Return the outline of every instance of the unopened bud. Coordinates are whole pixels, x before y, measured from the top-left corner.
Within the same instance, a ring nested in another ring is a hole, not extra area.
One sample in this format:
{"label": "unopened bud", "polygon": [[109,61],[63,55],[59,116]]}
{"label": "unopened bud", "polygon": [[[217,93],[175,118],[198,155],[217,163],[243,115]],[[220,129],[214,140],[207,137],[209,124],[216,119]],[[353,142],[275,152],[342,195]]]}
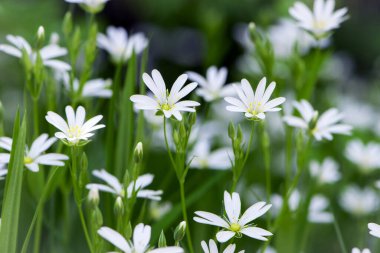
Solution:
{"label": "unopened bud", "polygon": [[186,135],[186,131],[187,133],[185,125],[183,122],[180,124],[179,130],[179,134],[181,139],[185,139],[187,134]]}
{"label": "unopened bud", "polygon": [[134,153],[134,161],[137,163],[141,163],[143,159],[143,144],[140,142],[138,142],[135,148]]}
{"label": "unopened bud", "polygon": [[37,33],[37,38],[38,40],[43,42],[45,39],[45,30],[43,26],[39,26]]}
{"label": "unopened bud", "polygon": [[91,217],[93,224],[96,228],[100,228],[103,224],[103,216],[99,208],[97,206],[91,213]]}
{"label": "unopened bud", "polygon": [[72,15],[71,12],[67,12],[64,17],[63,22],[62,28],[64,35],[68,37],[72,31],[73,27]]}
{"label": "unopened bud", "polygon": [[115,202],[114,207],[114,211],[116,216],[122,216],[124,213],[124,206],[122,198],[119,196],[118,196]]}
{"label": "unopened bud", "polygon": [[50,35],[49,44],[51,44],[58,45],[59,43],[60,37],[58,33],[54,32]]}
{"label": "unopened bud", "polygon": [[178,226],[176,228],[174,232],[174,238],[175,242],[179,242],[184,238],[186,231],[186,223],[187,222],[184,221],[180,222]]}
{"label": "unopened bud", "polygon": [[192,112],[194,113],[190,113],[188,121],[189,125],[192,126],[196,123],[196,112]]}
{"label": "unopened bud", "polygon": [[160,248],[168,246],[167,245],[166,238],[164,233],[162,230],[161,233],[159,237],[158,243],[158,247]]}
{"label": "unopened bud", "polygon": [[180,140],[179,134],[177,130],[174,130],[173,133],[173,139],[176,146],[179,144]]}
{"label": "unopened bud", "polygon": [[132,236],[133,231],[132,226],[130,221],[129,221],[126,229],[125,234],[126,239],[130,239]]}
{"label": "unopened bud", "polygon": [[231,122],[230,121],[228,128],[228,135],[230,139],[234,140],[235,138],[235,128],[233,123]]}
{"label": "unopened bud", "polygon": [[88,201],[91,207],[97,207],[99,204],[100,200],[99,195],[99,191],[97,187],[91,187],[90,191],[89,189],[88,197]]}

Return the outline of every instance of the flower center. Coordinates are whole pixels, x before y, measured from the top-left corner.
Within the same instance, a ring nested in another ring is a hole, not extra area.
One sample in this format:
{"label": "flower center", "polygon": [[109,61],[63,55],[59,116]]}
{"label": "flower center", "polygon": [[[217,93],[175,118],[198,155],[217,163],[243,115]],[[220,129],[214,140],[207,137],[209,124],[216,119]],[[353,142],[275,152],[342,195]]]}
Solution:
{"label": "flower center", "polygon": [[241,226],[237,223],[232,223],[230,226],[230,230],[234,232],[239,232],[241,230]]}
{"label": "flower center", "polygon": [[168,103],[164,103],[166,104],[161,105],[161,109],[167,111],[171,109],[172,109],[172,105],[171,107]]}
{"label": "flower center", "polygon": [[78,138],[82,133],[81,128],[78,126],[73,126],[75,127],[71,127],[68,131],[68,134],[69,138]]}
{"label": "flower center", "polygon": [[327,24],[328,23],[324,20],[316,20],[314,23],[314,27],[318,30],[324,30]]}
{"label": "flower center", "polygon": [[33,159],[30,157],[24,157],[24,164],[29,164],[33,163]]}

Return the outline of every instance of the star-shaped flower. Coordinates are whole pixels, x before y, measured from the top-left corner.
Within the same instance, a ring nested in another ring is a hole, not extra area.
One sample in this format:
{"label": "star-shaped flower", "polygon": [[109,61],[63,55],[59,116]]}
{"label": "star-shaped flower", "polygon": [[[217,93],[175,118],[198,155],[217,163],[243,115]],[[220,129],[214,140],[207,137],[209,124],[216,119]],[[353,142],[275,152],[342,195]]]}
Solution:
{"label": "star-shaped flower", "polygon": [[63,141],[67,145],[71,146],[86,145],[89,141],[88,139],[94,135],[94,131],[101,128],[103,128],[106,126],[102,124],[96,125],[103,117],[102,115],[98,115],[85,122],[86,113],[84,108],[81,106],[78,107],[75,114],[74,109],[70,106],[66,106],[66,112],[67,122],[59,115],[57,113],[49,111],[45,117],[48,122],[60,130],[61,132],[55,133],[55,136]]}
{"label": "star-shaped flower", "polygon": [[[33,142],[30,148],[26,147],[25,155],[24,160],[24,164],[26,168],[33,172],[39,172],[39,165],[59,166],[63,166],[65,165],[64,161],[70,159],[65,155],[56,153],[52,153],[42,154],[56,142],[57,138],[48,138],[48,134],[42,134]],[[0,147],[10,152],[12,148],[12,139],[7,137],[0,137]],[[0,153],[0,165],[8,164],[10,159],[10,153]],[[2,176],[1,169],[0,171],[0,177]],[[2,173],[5,175],[5,172]]]}
{"label": "star-shaped flower", "polygon": [[230,105],[225,108],[229,111],[236,112],[241,112],[245,113],[245,117],[249,119],[256,120],[260,120],[265,119],[265,113],[268,112],[280,111],[279,105],[285,102],[285,97],[279,97],[272,100],[269,100],[276,86],[275,82],[271,82],[266,89],[266,79],[265,77],[261,79],[255,92],[253,90],[250,83],[246,79],[242,79],[240,86],[234,84],[235,89],[239,97],[239,99],[232,97],[226,97],[225,99]]}
{"label": "star-shaped flower", "polygon": [[193,82],[185,86],[184,85],[187,80],[188,76],[185,74],[180,75],[174,83],[170,91],[167,90],[166,85],[162,77],[162,76],[158,70],[152,70],[152,77],[145,73],[143,75],[143,80],[147,86],[154,94],[154,99],[150,96],[142,95],[134,95],[130,97],[131,101],[135,103],[136,109],[145,110],[152,110],[162,112],[167,119],[173,116],[178,120],[181,121],[182,119],[181,111],[195,112],[194,107],[200,105],[198,102],[189,100],[181,101],[179,100],[186,96],[197,87],[197,83]]}
{"label": "star-shaped flower", "polygon": [[308,8],[304,3],[300,2],[296,2],[289,10],[290,15],[297,20],[299,26],[314,35],[318,39],[320,39],[328,36],[331,31],[339,27],[341,23],[347,19],[346,12],[347,14],[347,8],[342,8],[334,12],[335,0],[314,0],[314,6],[313,11]]}
{"label": "star-shaped flower", "polygon": [[271,236],[272,233],[264,229],[254,226],[251,222],[266,213],[270,209],[271,205],[264,202],[259,202],[253,205],[249,208],[240,216],[241,208],[241,203],[239,194],[234,192],[231,196],[226,190],[224,193],[224,206],[227,217],[220,217],[212,213],[201,211],[194,212],[199,217],[193,217],[194,221],[219,227],[222,227],[224,230],[218,232],[216,235],[217,240],[222,243],[227,241],[234,237],[241,237],[243,234],[249,237],[265,241],[268,239],[264,236]]}

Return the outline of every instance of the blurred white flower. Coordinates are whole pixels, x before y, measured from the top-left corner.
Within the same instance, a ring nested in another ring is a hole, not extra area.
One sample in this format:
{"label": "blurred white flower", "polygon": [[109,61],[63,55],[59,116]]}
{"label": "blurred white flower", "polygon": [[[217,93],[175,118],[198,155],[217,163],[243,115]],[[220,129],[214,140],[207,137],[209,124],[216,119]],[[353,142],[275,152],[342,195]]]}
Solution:
{"label": "blurred white flower", "polygon": [[82,8],[88,12],[95,14],[103,10],[104,7],[106,2],[110,1],[108,0],[65,0],[66,2],[79,4]]}
{"label": "blurred white flower", "polygon": [[380,168],[380,144],[372,142],[367,143],[369,144],[364,144],[360,139],[356,139],[349,142],[345,150],[345,154],[346,158],[359,167],[363,172],[368,172]]}
{"label": "blurred white flower", "polygon": [[[218,247],[217,246],[214,240],[211,239],[210,238],[208,246],[207,243],[205,241],[201,241],[201,246],[203,250],[204,253],[219,253]],[[235,253],[236,246],[235,244],[231,244],[227,246],[223,252],[224,253]],[[237,252],[239,253],[244,253],[245,251],[243,250],[241,251]]]}
{"label": "blurred white flower", "polygon": [[370,230],[369,232],[372,236],[380,238],[380,225],[379,225],[375,223],[368,223],[368,229]]}
{"label": "blurred white flower", "polygon": [[197,95],[202,97],[208,102],[229,96],[235,95],[235,91],[232,85],[230,84],[225,85],[228,71],[225,67],[219,69],[215,66],[212,66],[207,69],[206,78],[197,73],[190,71],[187,72],[189,79],[193,81],[198,83],[201,87],[196,90]]}
{"label": "blurred white flower", "polygon": [[293,105],[299,113],[301,117],[299,117],[288,115],[283,118],[286,123],[291,126],[307,130],[312,134],[317,141],[320,141],[324,139],[330,140],[334,139],[333,138],[332,134],[339,134],[350,135],[352,127],[348,125],[339,123],[338,122],[342,120],[343,116],[336,108],[332,108],[323,113],[319,118],[318,111],[315,111],[309,102],[305,100],[301,100],[300,102],[295,101]]}
{"label": "blurred white flower", "polygon": [[265,112],[270,112],[279,111],[282,109],[277,106],[285,102],[285,98],[281,97],[269,100],[276,86],[275,82],[271,82],[266,89],[266,79],[264,76],[260,81],[256,90],[254,93],[250,83],[246,79],[242,79],[241,86],[234,85],[234,86],[239,97],[239,99],[232,97],[226,97],[225,99],[230,105],[225,108],[229,111],[238,112],[243,112],[248,119],[258,120],[259,119],[265,119]]}
{"label": "blurred white flower", "polygon": [[[309,34],[303,30],[300,30],[294,21],[289,19],[282,19],[275,25],[270,27],[268,31],[268,35],[269,39],[272,44],[275,55],[281,58],[287,58],[295,52],[300,52],[302,55],[308,52],[310,48],[316,46],[317,44],[316,40]],[[324,40],[321,46],[328,46],[328,41]]]}
{"label": "blurred white flower", "polygon": [[[273,248],[269,246],[268,245],[265,249],[265,253],[276,253],[277,251]],[[260,249],[256,252],[258,253],[262,253],[263,252],[262,249]]]}
{"label": "blurred white flower", "polygon": [[[333,215],[329,212],[325,210],[329,207],[329,202],[327,198],[320,194],[315,194],[312,198],[309,205],[308,214],[308,221],[312,223],[331,223],[333,220]],[[297,210],[301,201],[301,196],[298,190],[294,190],[290,196],[288,201],[289,209],[293,212]],[[283,204],[283,197],[277,194],[271,195],[271,202],[273,205],[273,211],[275,215],[278,215],[281,209]]]}
{"label": "blurred white flower", "polygon": [[[111,90],[112,80],[110,79],[104,79],[99,78],[95,79],[89,80],[84,83],[82,93],[80,96],[84,98],[87,97],[95,97],[108,98],[112,96],[112,88]],[[58,75],[58,80],[62,80],[62,82],[66,90],[69,92],[71,91],[70,81],[70,77],[68,73],[66,71],[59,76]],[[73,88],[75,92],[77,92],[79,88],[79,80],[74,78],[73,83]]]}
{"label": "blurred white flower", "polygon": [[348,186],[341,195],[340,200],[340,204],[345,211],[354,215],[359,216],[363,216],[368,215],[372,213],[378,209],[379,205],[379,200],[377,196],[376,192],[369,188],[360,189],[359,187],[355,186]]}
{"label": "blurred white flower", "polygon": [[99,203],[100,198],[99,195],[99,191],[97,187],[98,186],[92,185],[94,186],[89,187],[89,191],[88,196],[87,198],[90,203],[95,205],[96,207]]}
{"label": "blurred white flower", "polygon": [[318,39],[324,38],[330,35],[330,32],[335,29],[339,28],[340,24],[348,18],[346,14],[347,12],[347,8],[342,8],[334,12],[335,0],[314,0],[314,6],[313,11],[308,8],[304,3],[300,2],[296,2],[289,10],[290,15],[297,21],[299,27],[304,29],[312,34]]}
{"label": "blurred white flower", "polygon": [[98,230],[98,234],[103,238],[112,244],[119,249],[124,253],[182,253],[185,251],[180,247],[175,246],[169,247],[165,247],[156,249],[152,249],[149,245],[150,240],[151,236],[151,226],[140,223],[134,228],[133,235],[133,241],[129,241],[124,238],[121,234],[114,230],[108,227],[102,227]]}
{"label": "blurred white flower", "polygon": [[361,250],[358,248],[353,248],[351,252],[352,253],[371,253],[371,252],[368,248]]}
{"label": "blurred white flower", "polygon": [[138,33],[128,36],[127,32],[124,28],[111,26],[107,28],[106,34],[99,33],[97,37],[97,43],[100,48],[106,50],[110,55],[112,60],[115,64],[126,63],[132,55],[132,53],[139,54],[146,48],[148,44],[148,40],[143,33]]}
{"label": "blurred white flower", "polygon": [[183,87],[188,78],[186,74],[180,75],[174,83],[169,93],[161,74],[158,70],[152,70],[152,77],[145,73],[143,75],[143,80],[147,87],[154,93],[154,99],[150,96],[144,95],[132,95],[130,99],[135,103],[135,107],[140,110],[150,110],[157,111],[163,113],[166,118],[169,118],[173,116],[178,120],[181,121],[182,119],[181,111],[195,112],[194,107],[201,105],[197,102],[192,100],[178,101],[189,94],[193,90],[197,87],[197,83],[193,82]]}
{"label": "blurred white flower", "polygon": [[43,61],[43,65],[59,71],[68,71],[71,69],[70,65],[63,61],[55,59],[56,58],[63,56],[67,54],[67,49],[59,46],[55,44],[50,44],[44,47],[37,51],[35,51],[27,41],[21,36],[7,35],[6,38],[11,45],[5,44],[0,44],[0,50],[10,55],[18,58],[22,58],[23,53],[24,49],[29,58],[32,64],[35,64],[37,57],[37,53],[39,53]]}
{"label": "blurred white flower", "polygon": [[59,139],[60,139],[66,144],[70,146],[75,145],[83,145],[89,142],[88,138],[92,137],[94,134],[93,132],[98,129],[106,127],[102,124],[96,125],[103,117],[102,115],[98,115],[85,122],[86,113],[84,108],[81,106],[78,107],[76,112],[76,114],[71,106],[66,106],[65,110],[66,112],[67,122],[59,115],[57,113],[49,111],[45,117],[47,121],[61,131],[54,134]]}
{"label": "blurred white flower", "polygon": [[233,159],[233,152],[231,148],[221,148],[211,151],[210,142],[211,141],[201,138],[195,145],[192,151],[189,156],[188,160],[191,161],[191,168],[206,169],[204,168],[212,169],[223,170],[231,168],[231,162]]}
{"label": "blurred white flower", "polygon": [[[371,106],[363,101],[359,101],[355,99],[348,97],[342,98],[344,99],[339,98],[339,107],[345,115],[345,122],[351,125],[356,128],[363,129],[370,129],[374,126],[377,113]],[[337,72],[336,68],[332,71]],[[334,64],[335,67],[338,64]]]}
{"label": "blurred white flower", "polygon": [[[28,146],[26,146],[24,161],[24,164],[26,168],[33,172],[39,172],[39,165],[60,166],[65,166],[64,160],[69,160],[68,156],[61,154],[56,153],[52,153],[42,154],[56,142],[57,138],[48,138],[48,134],[41,134],[32,144],[29,150]],[[10,152],[12,148],[12,139],[7,137],[0,137],[0,147]],[[0,164],[8,164],[10,160],[10,153],[0,153]],[[0,176],[1,178],[1,171]]]}
{"label": "blurred white flower", "polygon": [[339,166],[336,161],[335,161],[330,157],[328,157],[324,159],[322,163],[318,163],[317,161],[311,161],[310,166],[310,173],[312,177],[316,178],[317,182],[321,183],[321,184],[338,182],[337,181],[341,178],[341,175],[339,171]]}
{"label": "blurred white flower", "polygon": [[150,215],[154,220],[158,220],[166,214],[171,210],[173,206],[172,205],[170,202],[151,202],[150,205],[149,211]]}
{"label": "blurred white flower", "polygon": [[136,181],[130,183],[125,191],[124,187],[120,181],[114,176],[103,169],[99,170],[94,170],[92,173],[94,176],[104,181],[107,184],[87,184],[85,188],[90,189],[95,186],[100,191],[108,192],[114,194],[118,196],[123,197],[131,198],[135,192],[137,192],[136,197],[140,198],[144,198],[158,201],[161,200],[162,191],[157,189],[157,191],[146,189],[144,188],[152,183],[154,176],[151,174],[145,174],[138,177]]}
{"label": "blurred white flower", "polygon": [[241,208],[241,203],[239,194],[235,192],[230,195],[226,190],[224,193],[224,207],[227,217],[222,218],[212,213],[201,211],[196,211],[195,214],[199,216],[192,219],[197,222],[224,228],[226,230],[219,231],[216,235],[217,240],[222,243],[226,242],[235,236],[239,237],[243,234],[249,237],[259,240],[265,241],[268,239],[264,236],[271,236],[272,233],[264,229],[252,225],[251,222],[264,214],[270,209],[271,205],[264,202],[259,202],[253,205],[249,208],[240,216]]}

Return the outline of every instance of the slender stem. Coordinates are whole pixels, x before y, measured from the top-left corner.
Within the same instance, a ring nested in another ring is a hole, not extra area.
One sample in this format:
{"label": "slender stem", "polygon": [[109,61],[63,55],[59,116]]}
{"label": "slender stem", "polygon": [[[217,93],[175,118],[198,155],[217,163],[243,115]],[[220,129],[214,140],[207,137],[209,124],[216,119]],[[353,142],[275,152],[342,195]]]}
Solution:
{"label": "slender stem", "polygon": [[115,133],[115,116],[117,115],[116,108],[116,104],[118,103],[118,99],[120,87],[120,83],[122,68],[122,63],[118,63],[114,76],[113,80],[112,89],[112,96],[109,102],[108,114],[107,127],[107,134],[106,138],[107,142],[107,155],[106,159],[107,163],[107,168],[110,170],[114,168],[113,164],[114,158],[113,153],[114,155],[115,137],[114,139]]}
{"label": "slender stem", "polygon": [[39,111],[38,98],[34,98],[34,97],[32,98],[33,104],[33,134],[34,138],[37,138],[39,133]]}
{"label": "slender stem", "polygon": [[235,190],[243,169],[245,165],[248,158],[248,156],[250,152],[250,148],[252,143],[255,127],[254,122],[252,122],[252,126],[250,135],[249,140],[244,158],[244,159],[242,162],[239,158],[240,161],[235,160],[235,164],[233,170],[233,181],[231,189],[231,192],[234,192]]}
{"label": "slender stem", "polygon": [[73,146],[71,149],[71,159],[72,161],[71,176],[73,187],[74,192],[74,196],[78,211],[85,236],[90,252],[93,252],[92,244],[91,242],[83,213],[79,188],[77,177],[78,167],[78,161],[79,153],[77,147]]}
{"label": "slender stem", "polygon": [[292,143],[293,137],[293,129],[291,128],[292,127],[286,126],[286,151],[285,170],[286,174],[285,181],[285,185],[286,189],[288,189],[290,184],[292,169],[292,153],[293,147]]}
{"label": "slender stem", "polygon": [[41,210],[41,212],[37,219],[37,223],[35,228],[34,245],[33,252],[35,253],[39,253],[40,251],[40,240],[42,232],[43,216],[43,210]]}
{"label": "slender stem", "polygon": [[177,174],[176,163],[171,152],[168,142],[167,134],[166,119],[164,116],[164,135],[165,143],[168,154],[170,158],[170,160]]}
{"label": "slender stem", "polygon": [[338,240],[342,253],[348,253],[347,249],[345,245],[341,231],[338,223],[335,216],[334,212],[332,210],[333,216],[333,220],[334,228],[338,238]]}
{"label": "slender stem", "polygon": [[194,251],[191,236],[190,232],[188,219],[186,205],[185,191],[184,186],[184,182],[179,181],[180,187],[181,202],[183,217],[186,223],[186,233],[189,249],[190,253],[193,253]]}
{"label": "slender stem", "polygon": [[[269,136],[266,130],[264,121],[261,125],[262,127],[261,142],[263,151],[266,180],[266,190],[267,202],[270,202],[271,194],[271,180],[270,161],[270,145]],[[270,224],[271,216],[269,212],[267,216],[267,221],[268,225]]]}

